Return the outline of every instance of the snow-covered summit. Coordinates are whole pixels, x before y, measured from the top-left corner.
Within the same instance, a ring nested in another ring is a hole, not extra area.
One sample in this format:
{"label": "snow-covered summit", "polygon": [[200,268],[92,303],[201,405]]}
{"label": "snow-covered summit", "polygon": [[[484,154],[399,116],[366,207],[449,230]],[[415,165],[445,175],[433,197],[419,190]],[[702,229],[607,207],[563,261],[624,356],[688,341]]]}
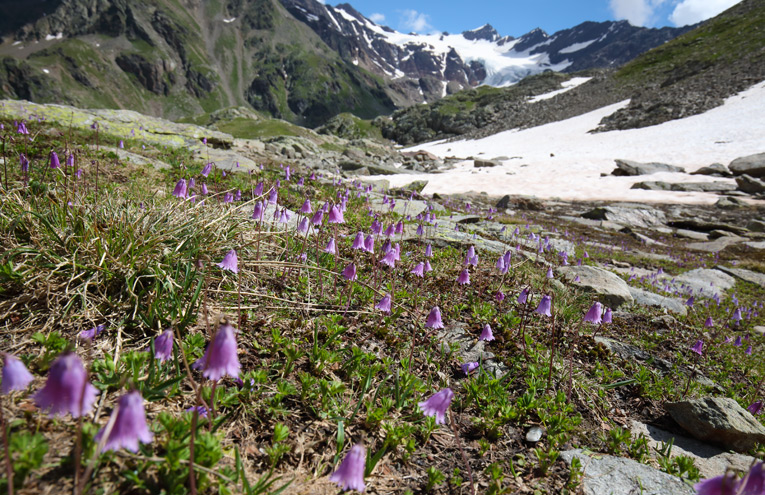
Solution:
{"label": "snow-covered summit", "polygon": [[625,22],[586,22],[574,27],[551,34],[537,28],[519,37],[503,36],[489,24],[457,34],[441,33],[419,34],[398,32],[386,26],[379,25],[364,16],[347,3],[331,6],[312,0],[280,0],[292,15],[309,26],[330,46],[348,61],[382,77],[393,84],[399,94],[409,96],[398,104],[429,101],[460,90],[484,84],[498,87],[510,85],[527,76],[550,70],[570,72],[589,68],[619,66],[641,53],[682,33],[684,29],[650,29],[632,26]]}

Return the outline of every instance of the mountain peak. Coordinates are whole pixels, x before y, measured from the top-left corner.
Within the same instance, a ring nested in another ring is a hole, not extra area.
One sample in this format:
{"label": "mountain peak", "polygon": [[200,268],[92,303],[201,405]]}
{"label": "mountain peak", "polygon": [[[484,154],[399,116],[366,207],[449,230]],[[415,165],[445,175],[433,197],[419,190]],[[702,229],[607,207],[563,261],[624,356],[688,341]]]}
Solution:
{"label": "mountain peak", "polygon": [[497,31],[488,22],[482,26],[475,29],[462,32],[463,37],[469,40],[486,40],[492,42],[496,41],[501,38]]}

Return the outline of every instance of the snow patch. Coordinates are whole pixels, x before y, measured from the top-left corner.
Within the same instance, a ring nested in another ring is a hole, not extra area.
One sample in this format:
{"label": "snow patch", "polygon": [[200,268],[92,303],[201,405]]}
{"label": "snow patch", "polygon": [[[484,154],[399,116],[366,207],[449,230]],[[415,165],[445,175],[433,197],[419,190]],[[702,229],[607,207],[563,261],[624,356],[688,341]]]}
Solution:
{"label": "snow patch", "polygon": [[51,72],[48,69],[44,68],[42,70],[43,73],[48,74]]}
{"label": "snow patch", "polygon": [[614,159],[621,158],[644,162],[661,162],[685,167],[688,173],[715,162],[727,163],[738,157],[762,152],[762,137],[765,133],[765,81],[726,100],[724,104],[699,115],[644,128],[590,134],[602,118],[627,105],[628,100],[569,119],[523,130],[508,130],[482,139],[427,143],[413,147],[408,150],[426,150],[438,156],[509,156],[522,158],[506,161],[500,166],[482,170],[476,169],[470,160],[462,162],[454,169],[438,174],[422,174],[385,176],[395,188],[417,180],[428,180],[423,194],[443,193],[450,194],[472,191],[484,191],[491,195],[517,194],[568,200],[602,200],[681,203],[713,203],[720,197],[710,193],[692,193],[630,189],[635,182],[643,181],[694,182],[720,180],[732,183],[732,180],[678,173],[662,173],[638,177],[618,177],[607,175],[615,168]]}
{"label": "snow patch", "polygon": [[59,40],[63,38],[63,33],[60,32],[55,35],[50,34],[46,35],[45,39],[46,41]]}
{"label": "snow patch", "polygon": [[589,46],[599,40],[597,39],[587,41],[573,44],[563,49],[562,49],[557,53],[564,54],[573,53],[581,50]]}
{"label": "snow patch", "polygon": [[529,103],[533,103],[544,100],[552,98],[558,95],[566,92],[590,80],[592,77],[575,77],[561,83],[562,88],[557,90],[535,96],[529,99]]}
{"label": "snow patch", "polygon": [[234,22],[237,18],[235,17],[231,17],[233,18],[223,19],[223,22],[228,24]]}

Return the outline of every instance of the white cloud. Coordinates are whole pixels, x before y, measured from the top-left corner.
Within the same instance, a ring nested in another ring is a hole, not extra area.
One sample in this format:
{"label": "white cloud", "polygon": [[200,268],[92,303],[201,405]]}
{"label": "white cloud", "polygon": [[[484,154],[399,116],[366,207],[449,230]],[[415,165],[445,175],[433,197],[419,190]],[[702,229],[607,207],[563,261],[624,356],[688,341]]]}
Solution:
{"label": "white cloud", "polygon": [[401,12],[400,26],[405,31],[416,32],[420,33],[430,31],[434,28],[429,23],[429,16],[423,13],[418,12],[415,10],[408,9]]}
{"label": "white cloud", "polygon": [[369,17],[370,20],[377,24],[379,24],[385,21],[385,15],[381,13],[372,13]]}
{"label": "white cloud", "polygon": [[668,19],[677,26],[682,26],[699,22],[713,17],[741,1],[742,0],[682,0],[674,9]]}
{"label": "white cloud", "polygon": [[616,19],[625,19],[635,26],[645,26],[653,23],[656,9],[667,0],[609,0],[609,6],[611,11]]}

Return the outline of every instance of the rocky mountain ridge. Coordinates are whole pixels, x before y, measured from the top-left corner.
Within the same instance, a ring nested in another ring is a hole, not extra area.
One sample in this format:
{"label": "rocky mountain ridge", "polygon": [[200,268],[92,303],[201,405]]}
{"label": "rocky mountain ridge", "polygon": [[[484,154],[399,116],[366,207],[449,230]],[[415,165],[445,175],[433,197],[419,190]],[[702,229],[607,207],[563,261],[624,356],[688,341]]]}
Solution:
{"label": "rocky mountain ridge", "polygon": [[0,96],[91,107],[128,108],[173,119],[186,118],[244,104],[271,116],[313,127],[344,111],[369,119],[412,104],[436,100],[446,95],[483,84],[494,86],[511,85],[526,76],[552,69],[568,71],[592,67],[616,67],[643,51],[666,41],[687,29],[640,29],[623,22],[587,23],[549,35],[538,28],[518,38],[500,35],[489,24],[460,34],[408,35],[374,23],[345,3],[334,7],[311,0],[228,0],[220,4],[193,0],[184,0],[178,4],[163,0],[45,0],[24,11],[9,3],[0,6]]}

